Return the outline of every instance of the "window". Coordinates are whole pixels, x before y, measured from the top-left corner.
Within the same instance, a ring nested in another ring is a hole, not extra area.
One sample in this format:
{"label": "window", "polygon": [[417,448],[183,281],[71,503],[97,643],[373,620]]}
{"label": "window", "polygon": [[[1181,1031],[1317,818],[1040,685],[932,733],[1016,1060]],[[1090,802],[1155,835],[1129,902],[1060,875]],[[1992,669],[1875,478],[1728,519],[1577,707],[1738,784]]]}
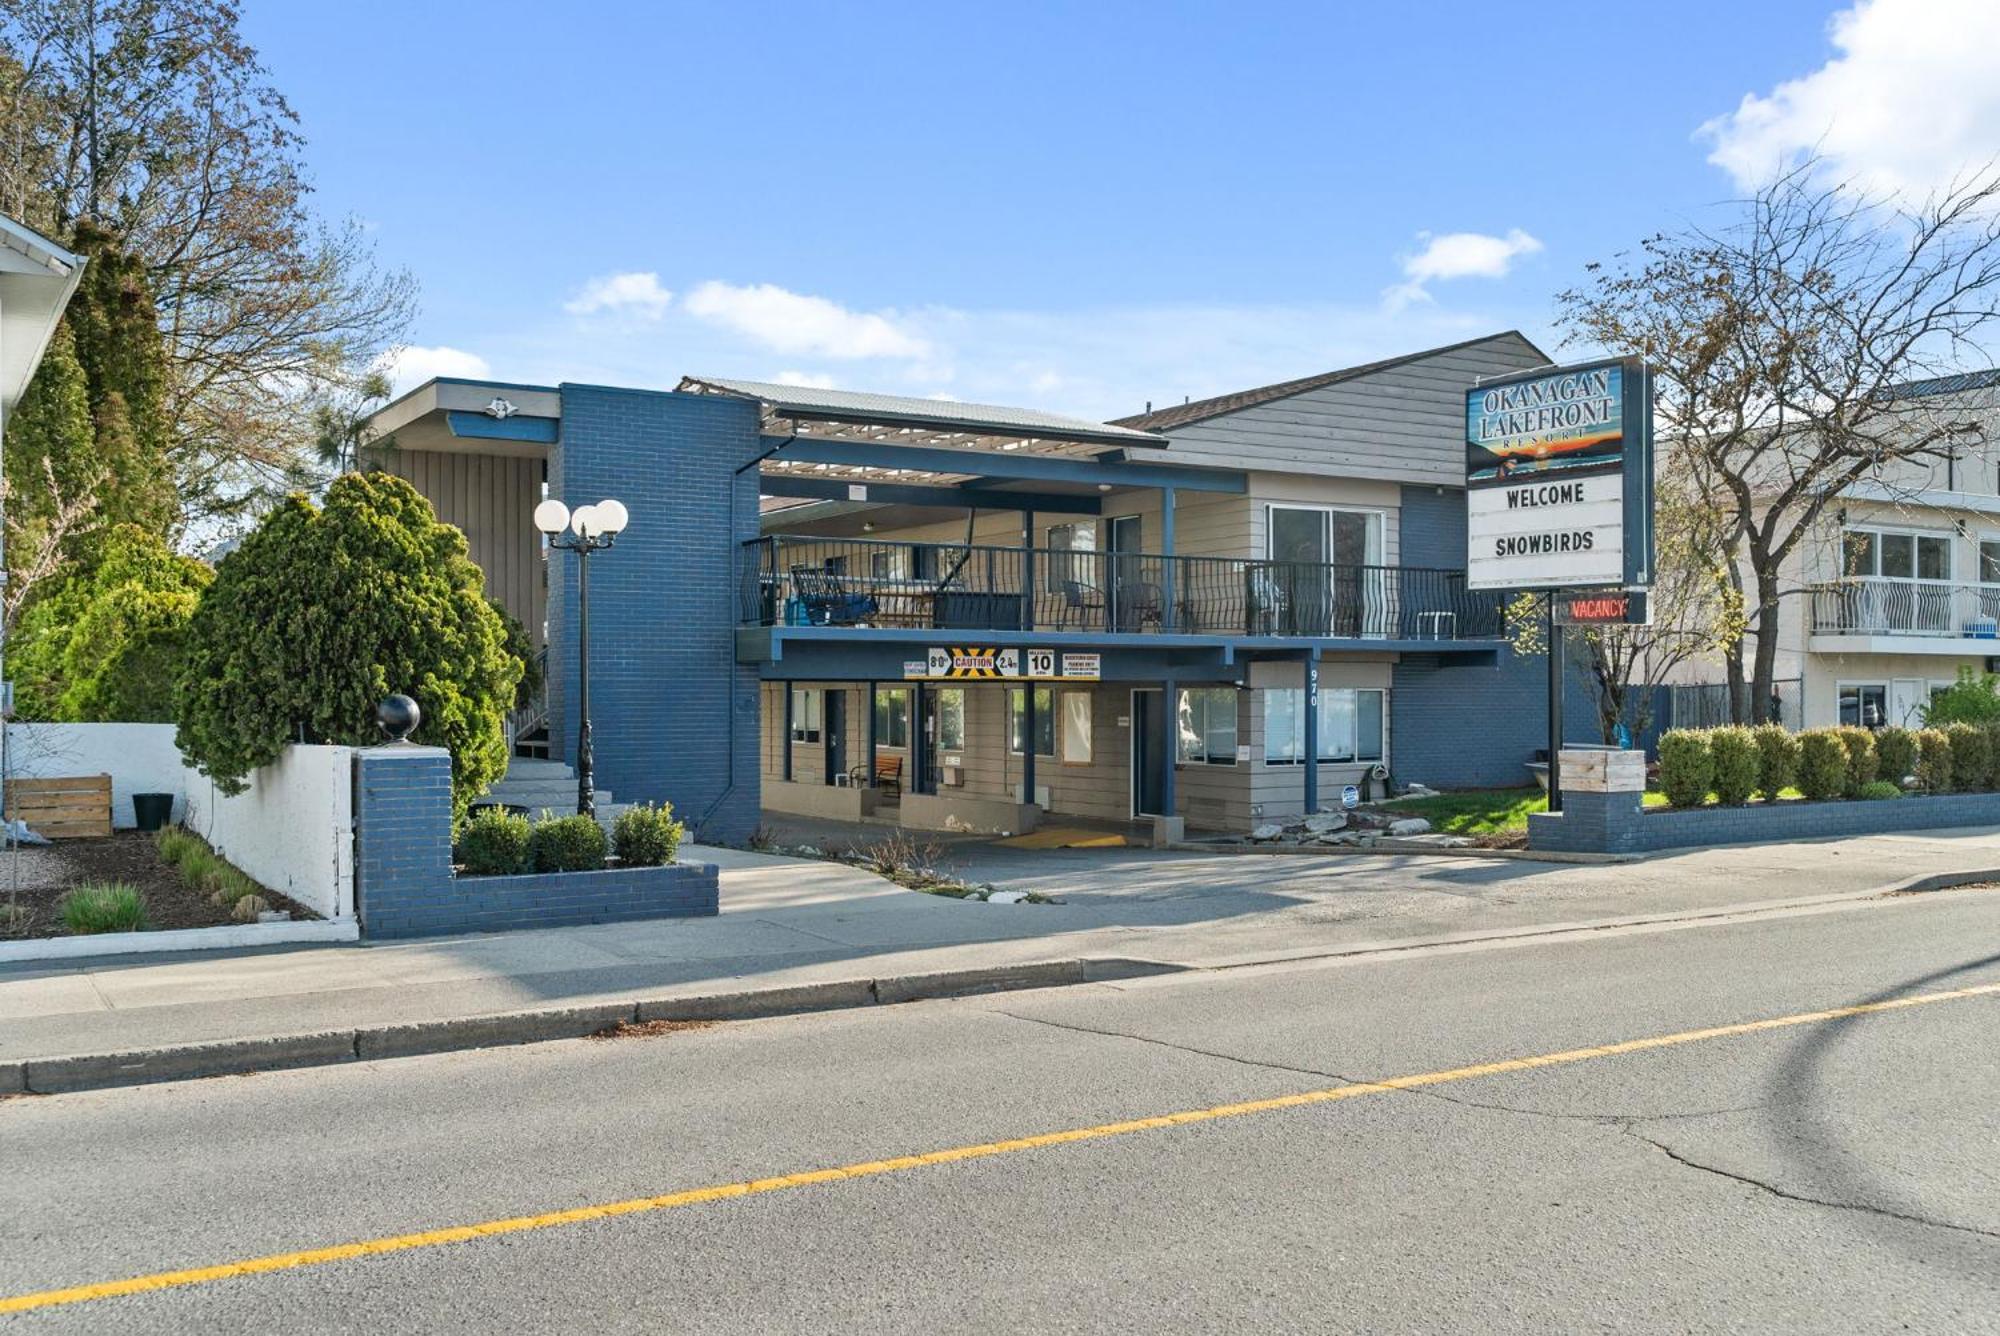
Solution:
{"label": "window", "polygon": [[1881,726],[1887,719],[1887,689],[1885,684],[1877,683],[1857,684],[1840,684],[1837,693],[1839,722],[1843,725],[1858,725],[1871,728]]}
{"label": "window", "polygon": [[[1383,759],[1385,692],[1380,689],[1324,688],[1319,691],[1317,755],[1320,762],[1365,763]],[[1300,764],[1304,755],[1304,689],[1289,688],[1265,690],[1265,764]]]}
{"label": "window", "polygon": [[[1036,711],[1034,742],[1036,755],[1053,757],[1055,753],[1055,725],[1053,691],[1045,687],[1034,688],[1034,702]],[[1023,751],[1025,702],[1023,689],[1009,690],[1009,751],[1019,756]]]}
{"label": "window", "polygon": [[1178,704],[1176,760],[1184,764],[1233,765],[1236,759],[1237,719],[1237,690],[1231,687],[1187,689],[1181,692]]}
{"label": "window", "polygon": [[878,690],[875,697],[875,739],[878,747],[905,748],[909,745],[910,697],[907,689]]}
{"label": "window", "polygon": [[794,688],[791,693],[792,707],[791,739],[797,743],[817,744],[821,741],[823,725],[823,710],[824,692],[819,690]]}
{"label": "window", "polygon": [[955,751],[965,748],[965,691],[961,688],[944,688],[937,692],[936,707],[938,745],[942,750]]}
{"label": "window", "polygon": [[1981,583],[2000,583],[2000,541],[1982,540],[1978,547],[1979,555],[1978,578]]}
{"label": "window", "polygon": [[1050,551],[1044,585],[1051,590],[1059,589],[1065,582],[1074,582],[1095,587],[1102,582],[1094,578],[1095,564],[1091,555],[1096,551],[1096,528],[1094,522],[1085,521],[1051,525],[1047,531],[1047,547]]}
{"label": "window", "polygon": [[[1869,530],[1848,530],[1843,533],[1843,572],[1850,577],[1948,581],[1951,577],[1951,555],[1950,538],[1941,535]],[[1984,562],[1984,547],[1982,543],[1982,566]]]}
{"label": "window", "polygon": [[1061,761],[1065,764],[1088,765],[1093,760],[1093,697],[1089,691],[1066,691],[1061,693],[1060,729]]}

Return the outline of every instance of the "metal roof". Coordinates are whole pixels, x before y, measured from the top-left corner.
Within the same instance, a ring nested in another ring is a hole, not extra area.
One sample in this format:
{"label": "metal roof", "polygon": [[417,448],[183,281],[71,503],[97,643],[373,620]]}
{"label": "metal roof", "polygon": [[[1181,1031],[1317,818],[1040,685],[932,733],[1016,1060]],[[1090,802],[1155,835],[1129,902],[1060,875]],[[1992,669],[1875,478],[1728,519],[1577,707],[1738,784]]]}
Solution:
{"label": "metal roof", "polygon": [[1918,398],[1966,392],[1989,388],[2000,387],[2000,368],[1987,369],[1904,383],[1889,387],[1886,393],[1889,398]]}
{"label": "metal roof", "polygon": [[821,389],[739,379],[687,375],[678,387],[685,392],[725,394],[758,400],[764,407],[767,433],[909,445],[1024,450],[1034,453],[1090,453],[1123,447],[1163,448],[1168,442],[1151,432],[1034,410],[916,397]]}

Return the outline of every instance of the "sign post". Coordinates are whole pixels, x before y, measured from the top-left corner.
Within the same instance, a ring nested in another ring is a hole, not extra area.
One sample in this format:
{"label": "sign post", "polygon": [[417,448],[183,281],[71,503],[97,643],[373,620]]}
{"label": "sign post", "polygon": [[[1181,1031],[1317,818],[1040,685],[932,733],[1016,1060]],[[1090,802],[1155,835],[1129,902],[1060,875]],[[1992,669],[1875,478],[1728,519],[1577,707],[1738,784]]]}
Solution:
{"label": "sign post", "polygon": [[1653,583],[1652,375],[1639,359],[1621,357],[1482,380],[1466,394],[1467,589],[1548,593],[1548,806],[1560,812],[1564,627],[1645,621],[1645,591]]}

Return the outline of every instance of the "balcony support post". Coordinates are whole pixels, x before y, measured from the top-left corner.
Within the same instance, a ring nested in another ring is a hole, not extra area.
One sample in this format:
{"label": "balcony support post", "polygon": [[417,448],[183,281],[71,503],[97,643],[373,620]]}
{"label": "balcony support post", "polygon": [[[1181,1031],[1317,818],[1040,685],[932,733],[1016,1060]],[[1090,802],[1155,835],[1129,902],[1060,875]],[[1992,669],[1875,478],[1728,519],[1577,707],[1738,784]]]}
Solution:
{"label": "balcony support post", "polygon": [[1023,536],[1021,622],[1021,630],[1033,630],[1035,623],[1034,610],[1036,594],[1035,549],[1034,539],[1035,510],[1025,508],[1022,512]]}
{"label": "balcony support post", "polygon": [[1162,552],[1164,557],[1161,583],[1163,607],[1161,617],[1162,631],[1173,631],[1176,627],[1176,580],[1178,563],[1175,544],[1176,488],[1164,486],[1161,490],[1162,517],[1161,536]]}
{"label": "balcony support post", "polygon": [[1037,775],[1036,760],[1037,717],[1035,682],[1026,679],[1020,689],[1023,697],[1022,715],[1023,749],[1023,803],[1035,804]]}
{"label": "balcony support post", "polygon": [[865,701],[866,715],[866,783],[872,786],[875,780],[879,741],[877,723],[877,683],[871,680],[866,685]]}
{"label": "balcony support post", "polygon": [[1304,768],[1303,791],[1304,814],[1311,815],[1319,810],[1319,761],[1317,749],[1319,697],[1319,665],[1317,652],[1309,650],[1304,654],[1303,731]]}
{"label": "balcony support post", "polygon": [[1178,719],[1178,705],[1176,684],[1172,677],[1165,677],[1162,682],[1160,721],[1160,738],[1157,752],[1162,770],[1160,789],[1162,816],[1171,817],[1178,816],[1176,750]]}
{"label": "balcony support post", "polygon": [[781,750],[782,754],[781,779],[789,783],[793,778],[794,687],[789,681],[780,683],[783,698]]}

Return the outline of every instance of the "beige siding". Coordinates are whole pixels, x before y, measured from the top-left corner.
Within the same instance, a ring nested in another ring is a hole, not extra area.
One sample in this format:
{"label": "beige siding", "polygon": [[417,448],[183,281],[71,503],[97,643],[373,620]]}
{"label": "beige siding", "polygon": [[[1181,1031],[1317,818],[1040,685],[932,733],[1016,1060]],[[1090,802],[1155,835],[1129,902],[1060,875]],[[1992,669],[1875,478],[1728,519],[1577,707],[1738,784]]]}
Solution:
{"label": "beige siding", "polygon": [[1168,431],[1171,447],[1162,458],[1191,464],[1446,485],[1463,485],[1464,393],[1479,377],[1509,373],[1545,364],[1547,360],[1522,337],[1509,333],[1466,347],[1407,362],[1377,372]]}
{"label": "beige siding", "polygon": [[408,480],[429,499],[441,519],[466,533],[472,559],[485,571],[487,592],[526,627],[533,643],[543,643],[546,603],[541,540],[532,525],[532,512],[542,498],[542,460],[534,458],[395,449],[379,456],[382,469]]}

